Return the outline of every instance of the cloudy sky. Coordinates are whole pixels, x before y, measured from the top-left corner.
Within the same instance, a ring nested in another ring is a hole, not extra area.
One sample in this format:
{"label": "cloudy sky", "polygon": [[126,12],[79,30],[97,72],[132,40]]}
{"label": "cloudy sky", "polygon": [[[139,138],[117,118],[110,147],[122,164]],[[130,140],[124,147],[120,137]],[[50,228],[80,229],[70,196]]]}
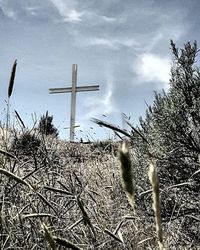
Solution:
{"label": "cloudy sky", "polygon": [[36,113],[38,118],[48,110],[50,114],[54,116],[54,123],[59,128],[61,138],[69,138],[69,130],[63,128],[69,127],[70,107],[70,94],[48,95],[48,88],[57,87],[66,87],[71,85],[71,67],[73,63],[78,64],[78,85],[100,84],[100,92],[77,93],[77,111],[76,124],[81,126],[77,131],[77,138],[89,136],[96,138],[108,138],[110,132],[96,126],[90,121],[91,117],[99,118],[122,126],[121,112],[131,116],[131,121],[136,126],[139,116],[144,115],[147,103],[152,104],[154,90],[159,91],[163,89],[167,90],[172,59],[170,48],[170,38],[180,47],[188,41],[199,40],[199,19],[200,1],[196,0],[123,0],[0,0],[0,103],[1,121],[5,121],[5,113],[7,94],[7,87],[11,69],[14,59],[18,60],[17,72],[13,94],[11,98],[11,111],[16,109],[28,127],[32,125],[32,114]]}

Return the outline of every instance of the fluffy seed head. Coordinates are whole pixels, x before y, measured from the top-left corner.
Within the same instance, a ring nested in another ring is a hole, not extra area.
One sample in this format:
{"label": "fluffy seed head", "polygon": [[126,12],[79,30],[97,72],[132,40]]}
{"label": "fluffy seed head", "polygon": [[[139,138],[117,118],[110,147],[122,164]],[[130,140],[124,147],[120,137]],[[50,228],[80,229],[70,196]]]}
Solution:
{"label": "fluffy seed head", "polygon": [[162,229],[161,212],[160,204],[159,189],[159,181],[157,172],[156,167],[154,162],[151,162],[149,166],[149,179],[151,183],[153,190],[153,209],[155,214],[156,228],[156,229],[158,240],[159,249],[162,250],[164,250],[163,245],[163,233]]}
{"label": "fluffy seed head", "polygon": [[119,150],[120,172],[121,170],[121,180],[122,186],[132,207],[134,207],[135,200],[134,195],[134,188],[133,177],[131,159],[130,154],[127,146],[125,142],[124,141],[120,149]]}

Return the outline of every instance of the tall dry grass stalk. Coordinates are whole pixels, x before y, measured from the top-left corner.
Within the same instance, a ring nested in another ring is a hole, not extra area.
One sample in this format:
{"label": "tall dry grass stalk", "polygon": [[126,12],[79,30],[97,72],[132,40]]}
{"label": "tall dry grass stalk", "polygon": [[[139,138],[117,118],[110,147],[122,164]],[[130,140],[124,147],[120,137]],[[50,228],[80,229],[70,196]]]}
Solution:
{"label": "tall dry grass stalk", "polygon": [[103,126],[104,127],[111,129],[116,132],[118,132],[130,138],[131,136],[126,130],[122,129],[121,129],[118,127],[110,123],[94,118],[92,118],[91,121],[97,124],[101,127]]}
{"label": "tall dry grass stalk", "polygon": [[129,151],[126,143],[124,142],[123,142],[121,147],[119,150],[120,171],[121,173],[121,181],[123,189],[125,192],[127,196],[128,200],[130,204],[133,208],[134,209],[135,202],[134,187],[132,167],[131,159]]}
{"label": "tall dry grass stalk", "polygon": [[96,233],[94,229],[93,225],[84,207],[83,201],[79,198],[79,196],[76,197],[77,203],[82,213],[83,220],[86,226],[87,224],[91,230],[92,233],[94,238],[96,238]]}
{"label": "tall dry grass stalk", "polygon": [[24,123],[18,112],[15,110],[14,109],[15,114],[17,118],[17,119],[22,126],[23,130],[24,129],[26,128]]}
{"label": "tall dry grass stalk", "polygon": [[16,70],[17,64],[17,60],[15,60],[12,68],[10,79],[8,89],[8,98],[10,98],[12,94],[14,83]]}
{"label": "tall dry grass stalk", "polygon": [[153,190],[153,208],[155,215],[156,229],[158,240],[159,249],[162,250],[164,250],[163,243],[163,232],[162,228],[161,211],[160,203],[159,190],[159,182],[158,175],[155,162],[151,162],[149,166],[149,177]]}
{"label": "tall dry grass stalk", "polygon": [[7,108],[6,123],[6,148],[7,150],[8,138],[8,132],[10,117],[10,98],[12,94],[14,83],[16,71],[17,64],[17,60],[15,60],[13,65],[12,68],[12,69],[9,82],[8,91],[8,95]]}

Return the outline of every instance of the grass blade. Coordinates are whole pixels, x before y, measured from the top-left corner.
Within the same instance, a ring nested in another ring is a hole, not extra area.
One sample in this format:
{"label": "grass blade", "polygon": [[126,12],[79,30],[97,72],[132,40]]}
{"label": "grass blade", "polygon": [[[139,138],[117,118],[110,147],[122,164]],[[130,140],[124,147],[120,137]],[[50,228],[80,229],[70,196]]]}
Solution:
{"label": "grass blade", "polygon": [[32,189],[30,185],[25,181],[19,177],[8,171],[4,169],[0,168],[0,173],[1,173],[13,179],[19,183],[20,183],[27,186]]}
{"label": "grass blade", "polygon": [[19,114],[15,109],[14,111],[15,113],[17,118],[20,122],[23,128],[25,128],[25,127],[24,123]]}
{"label": "grass blade", "polygon": [[123,243],[120,238],[119,238],[107,229],[106,229],[103,231],[112,237],[112,238],[121,243]]}
{"label": "grass blade", "polygon": [[38,218],[47,217],[56,217],[54,215],[43,213],[33,213],[31,214],[26,214],[22,215],[22,218],[31,218],[40,217]]}
{"label": "grass blade", "polygon": [[3,155],[14,159],[17,160],[17,158],[12,154],[2,149],[0,149],[0,153],[3,154]]}
{"label": "grass blade", "polygon": [[56,250],[56,244],[54,238],[52,234],[49,230],[45,224],[46,223],[42,223],[42,225],[41,225],[44,231],[45,237],[49,244],[52,250]]}
{"label": "grass blade", "polygon": [[65,239],[58,237],[53,237],[56,242],[60,245],[66,247],[70,249],[76,250],[80,250],[82,249],[78,247],[71,242],[66,240],[67,239]]}
{"label": "grass blade", "polygon": [[114,125],[104,121],[98,120],[100,119],[92,118],[92,122],[93,122],[99,125],[99,126],[103,126],[118,132],[130,138],[132,136],[125,130],[121,129]]}

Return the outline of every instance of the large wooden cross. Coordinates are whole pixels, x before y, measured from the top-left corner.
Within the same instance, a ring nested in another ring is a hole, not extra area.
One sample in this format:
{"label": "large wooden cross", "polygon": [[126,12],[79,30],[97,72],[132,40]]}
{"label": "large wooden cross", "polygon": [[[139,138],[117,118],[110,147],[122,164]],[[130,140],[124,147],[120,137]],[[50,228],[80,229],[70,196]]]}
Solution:
{"label": "large wooden cross", "polygon": [[49,94],[67,93],[71,92],[71,109],[70,128],[70,141],[73,142],[74,142],[75,130],[75,124],[76,106],[76,92],[94,91],[98,91],[99,89],[99,85],[83,86],[78,86],[77,88],[77,71],[78,67],[77,64],[73,64],[72,67],[72,87],[62,88],[50,88],[49,90]]}

